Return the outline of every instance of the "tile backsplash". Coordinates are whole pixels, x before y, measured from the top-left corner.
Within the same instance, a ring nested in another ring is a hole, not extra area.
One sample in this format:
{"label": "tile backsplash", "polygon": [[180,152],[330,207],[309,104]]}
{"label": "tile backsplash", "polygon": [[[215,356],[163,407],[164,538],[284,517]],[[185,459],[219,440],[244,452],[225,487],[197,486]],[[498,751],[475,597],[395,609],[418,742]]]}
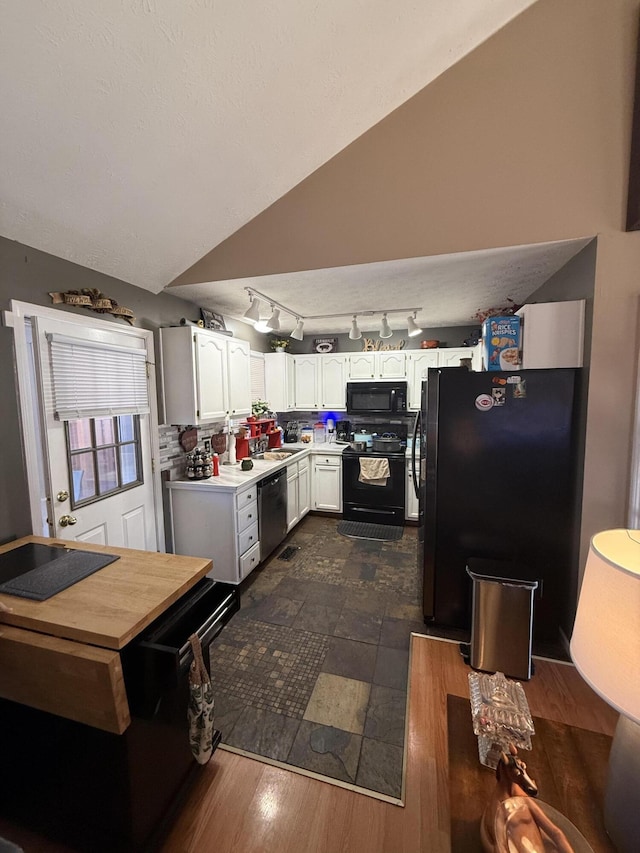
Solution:
{"label": "tile backsplash", "polygon": [[[179,443],[179,436],[185,427],[172,425],[160,425],[159,430],[160,460],[160,472],[168,472],[164,475],[170,479],[179,479],[184,475],[186,466],[186,453]],[[204,440],[209,438],[213,435],[224,432],[226,428],[225,422],[213,422],[196,427],[198,446],[202,447]]]}

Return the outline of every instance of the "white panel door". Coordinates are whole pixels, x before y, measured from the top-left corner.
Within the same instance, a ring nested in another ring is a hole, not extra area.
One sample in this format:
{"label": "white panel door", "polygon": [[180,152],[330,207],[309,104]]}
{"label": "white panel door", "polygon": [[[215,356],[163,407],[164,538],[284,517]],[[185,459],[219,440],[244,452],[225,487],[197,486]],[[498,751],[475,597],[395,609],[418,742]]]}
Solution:
{"label": "white panel door", "polygon": [[251,411],[251,382],[250,349],[249,343],[241,340],[229,340],[228,345],[228,396],[229,412],[233,418],[242,415],[249,415]]}
{"label": "white panel door", "polygon": [[294,356],[295,374],[295,392],[296,408],[301,409],[315,409],[319,407],[318,390],[318,377],[319,361],[318,357],[314,355],[308,356]]}
{"label": "white panel door", "polygon": [[224,419],[229,408],[228,401],[227,368],[227,341],[222,337],[218,338],[211,333],[195,331],[196,396],[199,421],[204,422]]}
{"label": "white panel door", "polygon": [[340,512],[342,508],[341,483],[341,467],[325,466],[315,464],[313,472],[313,485],[314,507],[317,510]]}
{"label": "white panel door", "polygon": [[382,379],[405,379],[406,373],[406,357],[404,352],[400,351],[388,351],[386,352],[380,352],[376,353],[376,365],[378,377]]}
{"label": "white panel door", "polygon": [[460,360],[465,359],[472,358],[473,353],[469,348],[465,347],[459,348],[442,348],[438,350],[439,354],[439,367],[460,367]]}
{"label": "white panel door", "polygon": [[346,410],[346,390],[347,356],[341,355],[324,355],[320,357],[321,377],[321,408],[332,410]]}
{"label": "white panel door", "polygon": [[299,520],[309,512],[311,499],[311,479],[310,475],[311,471],[308,460],[304,460],[298,463],[299,468],[298,477],[298,516]]}
{"label": "white panel door", "polygon": [[439,350],[434,348],[429,350],[422,351],[418,350],[407,354],[407,372],[409,397],[408,408],[415,410],[419,410],[421,403],[421,386],[422,380],[427,378],[426,375],[429,368],[439,367]]}
{"label": "white panel door", "polygon": [[[133,416],[122,416],[115,425],[113,418],[90,419],[66,422],[55,419],[49,345],[46,339],[46,333],[56,333],[112,345],[146,348],[145,339],[108,330],[82,327],[77,324],[40,317],[33,317],[33,337],[41,414],[46,500],[49,535],[55,538],[150,550],[158,550],[152,471],[149,415],[139,415],[139,441],[134,445],[117,443],[118,433],[123,440],[136,434]],[[109,489],[119,477],[126,481],[128,471],[136,469],[141,482],[135,482],[124,490],[108,494]],[[72,471],[68,447],[76,451],[82,470]],[[74,494],[80,500],[92,500],[74,507]],[[88,444],[90,434],[93,438],[93,448],[89,451]],[[137,464],[132,462],[137,449]],[[155,388],[150,388],[150,393],[155,395]]]}
{"label": "white panel door", "polygon": [[370,379],[375,377],[375,353],[371,352],[366,353],[350,354],[349,359],[349,379],[353,380],[364,379]]}

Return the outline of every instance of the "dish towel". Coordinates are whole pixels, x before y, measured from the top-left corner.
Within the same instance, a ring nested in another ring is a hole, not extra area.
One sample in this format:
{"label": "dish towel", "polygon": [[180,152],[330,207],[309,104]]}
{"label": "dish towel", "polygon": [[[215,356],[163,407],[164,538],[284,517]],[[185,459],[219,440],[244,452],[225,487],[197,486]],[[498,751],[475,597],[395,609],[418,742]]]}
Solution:
{"label": "dish towel", "polygon": [[206,764],[212,755],[213,750],[214,702],[211,681],[203,659],[201,644],[197,635],[193,634],[189,638],[193,653],[193,659],[189,673],[189,703],[188,707],[189,741],[192,754],[199,764]]}
{"label": "dish towel", "polygon": [[359,481],[368,485],[382,486],[386,486],[388,477],[390,476],[389,460],[386,458],[372,458],[360,457],[360,466]]}

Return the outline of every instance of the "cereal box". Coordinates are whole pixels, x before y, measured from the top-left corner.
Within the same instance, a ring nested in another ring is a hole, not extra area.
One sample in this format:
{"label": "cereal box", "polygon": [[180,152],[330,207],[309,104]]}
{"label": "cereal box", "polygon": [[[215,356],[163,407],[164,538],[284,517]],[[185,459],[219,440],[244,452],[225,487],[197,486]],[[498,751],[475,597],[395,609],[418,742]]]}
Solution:
{"label": "cereal box", "polygon": [[486,370],[498,370],[507,371],[520,369],[520,317],[513,315],[509,316],[496,316],[488,318],[484,321],[482,334],[483,348],[483,365]]}

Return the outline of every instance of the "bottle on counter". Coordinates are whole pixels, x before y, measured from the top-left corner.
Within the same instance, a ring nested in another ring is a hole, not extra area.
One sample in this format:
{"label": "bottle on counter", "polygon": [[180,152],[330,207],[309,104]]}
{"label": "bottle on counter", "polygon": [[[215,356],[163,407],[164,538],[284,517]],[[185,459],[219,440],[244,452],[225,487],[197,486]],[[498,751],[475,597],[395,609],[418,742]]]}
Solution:
{"label": "bottle on counter", "polygon": [[219,476],[220,473],[219,468],[219,455],[215,452],[212,457],[212,470],[213,476]]}

